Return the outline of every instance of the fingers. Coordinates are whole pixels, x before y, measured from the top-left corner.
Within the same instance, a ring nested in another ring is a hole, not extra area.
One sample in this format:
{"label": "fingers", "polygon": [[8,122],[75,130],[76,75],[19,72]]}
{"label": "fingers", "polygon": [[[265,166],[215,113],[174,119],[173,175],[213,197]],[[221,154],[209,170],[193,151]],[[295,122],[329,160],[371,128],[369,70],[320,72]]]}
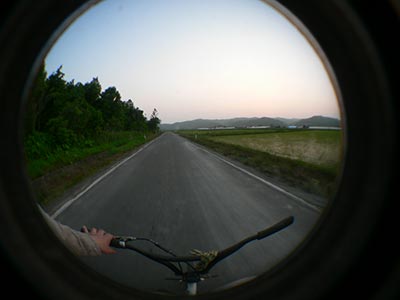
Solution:
{"label": "fingers", "polygon": [[101,249],[102,253],[107,254],[114,254],[118,252],[114,249],[110,247],[110,243],[114,236],[112,234],[108,233],[107,233],[103,230],[99,229],[97,233],[97,235],[98,237],[99,235],[103,242],[103,244],[101,247]]}
{"label": "fingers", "polygon": [[84,225],[81,229],[81,232],[85,233],[89,233],[89,232],[88,228]]}
{"label": "fingers", "polygon": [[88,227],[84,225],[81,229],[81,232],[86,233],[93,235],[98,235],[100,236],[109,235],[113,236],[111,234],[107,233],[102,229],[98,229],[94,227],[93,226],[90,230],[87,228]]}
{"label": "fingers", "polygon": [[96,235],[103,236],[107,234],[103,229],[98,229],[94,227],[90,230],[90,234]]}
{"label": "fingers", "polygon": [[106,232],[102,229],[98,229],[94,227],[89,230],[86,226],[81,227],[81,231],[90,235],[98,245],[103,253],[106,254],[113,254],[118,252],[114,249],[110,247],[110,243],[114,236],[111,234]]}
{"label": "fingers", "polygon": [[98,230],[94,227],[89,230],[85,224],[83,227],[82,225],[81,232],[86,233],[93,234],[97,234]]}

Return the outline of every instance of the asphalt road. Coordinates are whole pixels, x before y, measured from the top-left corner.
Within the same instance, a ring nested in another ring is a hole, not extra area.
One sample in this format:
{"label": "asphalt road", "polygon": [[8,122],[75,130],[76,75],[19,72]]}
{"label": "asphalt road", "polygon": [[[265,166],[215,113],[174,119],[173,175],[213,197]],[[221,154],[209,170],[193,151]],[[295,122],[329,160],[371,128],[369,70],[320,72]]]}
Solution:
{"label": "asphalt road", "polygon": [[[263,273],[278,263],[296,248],[304,239],[320,216],[318,209],[304,201],[274,187],[251,171],[242,169],[239,164],[226,161],[221,157],[173,133],[165,133],[99,181],[58,214],[56,219],[78,230],[83,225],[99,227],[117,235],[131,235],[151,238],[180,255],[188,254],[191,249],[211,250],[224,248],[275,223],[290,215],[295,216],[295,223],[285,230],[261,241],[254,242],[215,267],[210,274],[219,276],[199,283],[199,292],[204,292],[242,278]],[[124,284],[145,290],[181,292],[185,287],[177,281],[164,280],[173,276],[170,270],[133,252],[119,249],[117,255],[82,258],[83,261],[104,275]],[[149,245],[143,244],[146,249]]]}

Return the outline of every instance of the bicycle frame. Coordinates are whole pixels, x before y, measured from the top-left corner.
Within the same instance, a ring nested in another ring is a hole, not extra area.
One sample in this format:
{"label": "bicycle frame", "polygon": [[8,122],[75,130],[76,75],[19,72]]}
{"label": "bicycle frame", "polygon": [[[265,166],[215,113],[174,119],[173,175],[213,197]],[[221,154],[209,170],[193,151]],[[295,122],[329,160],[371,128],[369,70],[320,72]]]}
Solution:
{"label": "bicycle frame", "polygon": [[[163,265],[171,270],[177,276],[179,276],[181,281],[186,283],[186,293],[189,295],[196,295],[198,282],[205,280],[209,271],[218,263],[234,253],[247,244],[255,240],[261,240],[291,225],[294,221],[294,217],[290,216],[277,223],[270,227],[244,239],[241,241],[221,251],[212,251],[204,252],[197,250],[193,250],[189,256],[178,256],[155,241],[147,238],[124,236],[116,236],[111,242],[112,247],[124,249],[129,249],[138,253],[154,261]],[[146,241],[152,243],[152,244],[168,254],[169,255],[160,255],[148,252],[138,248],[132,244],[136,241]],[[181,265],[182,263],[186,264],[188,270],[184,271]]]}

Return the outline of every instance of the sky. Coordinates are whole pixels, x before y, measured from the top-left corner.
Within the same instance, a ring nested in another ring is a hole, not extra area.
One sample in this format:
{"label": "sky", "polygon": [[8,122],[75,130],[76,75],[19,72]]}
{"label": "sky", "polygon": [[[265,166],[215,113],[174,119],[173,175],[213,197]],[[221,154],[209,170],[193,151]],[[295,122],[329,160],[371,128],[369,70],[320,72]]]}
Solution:
{"label": "sky", "polygon": [[53,46],[45,59],[47,73],[51,74],[62,64],[66,80],[85,83],[91,81],[93,77],[98,77],[103,89],[112,86],[116,87],[125,101],[130,99],[149,116],[155,107],[163,124],[195,119],[221,119],[237,117],[271,117],[304,118],[319,115],[339,118],[339,108],[335,92],[322,62],[304,36],[285,18],[273,8],[259,0],[105,0],[94,6],[81,16],[64,32]]}

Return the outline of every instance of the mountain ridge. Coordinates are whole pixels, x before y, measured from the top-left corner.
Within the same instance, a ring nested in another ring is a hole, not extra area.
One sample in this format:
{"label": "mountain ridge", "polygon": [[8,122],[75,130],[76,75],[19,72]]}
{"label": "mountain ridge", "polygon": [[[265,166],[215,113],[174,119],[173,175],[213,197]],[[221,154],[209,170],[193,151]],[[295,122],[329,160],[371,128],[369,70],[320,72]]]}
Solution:
{"label": "mountain ridge", "polygon": [[165,131],[172,130],[191,130],[205,128],[232,127],[240,128],[249,127],[265,126],[276,127],[286,127],[290,126],[303,127],[303,126],[310,127],[310,126],[317,127],[340,127],[340,120],[335,118],[317,115],[311,117],[302,119],[300,118],[284,118],[278,117],[274,118],[268,117],[239,117],[224,119],[197,119],[172,123],[161,123],[160,128]]}

